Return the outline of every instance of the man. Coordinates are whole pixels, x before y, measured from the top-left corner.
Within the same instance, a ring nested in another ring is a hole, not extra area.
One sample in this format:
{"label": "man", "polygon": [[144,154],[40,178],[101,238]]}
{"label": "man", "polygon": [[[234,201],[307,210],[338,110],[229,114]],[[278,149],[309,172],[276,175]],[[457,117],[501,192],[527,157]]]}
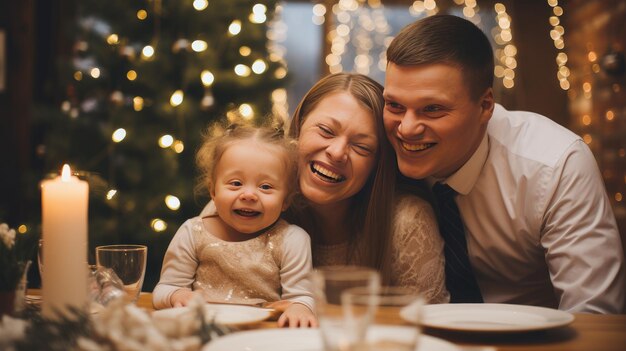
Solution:
{"label": "man", "polygon": [[388,47],[387,55],[388,63],[384,90],[385,102],[384,121],[388,137],[396,152],[399,169],[403,175],[413,179],[425,179],[433,188],[440,214],[440,229],[446,242],[446,275],[453,302],[475,302],[512,303],[552,307],[573,312],[619,313],[624,309],[626,283],[621,242],[612,210],[593,155],[578,136],[544,117],[530,112],[508,111],[494,102],[492,90],[494,64],[491,45],[483,32],[469,21],[451,15],[438,15],[422,19],[404,28]]}

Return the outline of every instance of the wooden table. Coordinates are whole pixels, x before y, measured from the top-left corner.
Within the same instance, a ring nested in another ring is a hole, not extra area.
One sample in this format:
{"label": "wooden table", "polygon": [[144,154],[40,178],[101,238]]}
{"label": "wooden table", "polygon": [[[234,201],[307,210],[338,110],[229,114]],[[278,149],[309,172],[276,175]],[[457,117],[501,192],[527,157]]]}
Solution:
{"label": "wooden table", "polygon": [[[454,333],[428,329],[424,330],[425,334],[437,337],[471,349],[475,346],[489,346],[502,351],[526,350],[533,351],[626,351],[626,315],[599,315],[577,313],[573,323],[566,327],[537,332],[490,334]],[[406,323],[398,318],[392,317],[383,309],[377,316],[377,323],[401,325]],[[152,293],[142,293],[136,305],[152,311]],[[249,327],[248,329],[276,328],[276,321],[265,321]]]}

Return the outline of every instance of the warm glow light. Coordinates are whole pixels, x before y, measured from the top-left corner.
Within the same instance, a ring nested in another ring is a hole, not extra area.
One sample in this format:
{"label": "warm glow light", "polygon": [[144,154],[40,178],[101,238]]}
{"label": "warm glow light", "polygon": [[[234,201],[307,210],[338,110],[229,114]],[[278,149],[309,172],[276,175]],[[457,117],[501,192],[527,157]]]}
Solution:
{"label": "warm glow light", "polygon": [[589,115],[585,115],[582,117],[582,121],[583,125],[587,126],[591,124],[591,119]]}
{"label": "warm glow light", "polygon": [[174,138],[170,135],[168,135],[166,134],[159,138],[158,143],[161,148],[166,148],[170,147],[173,143],[174,142]]}
{"label": "warm glow light", "polygon": [[263,4],[258,3],[260,4],[255,4],[252,9],[253,13],[266,13],[267,9],[267,7]]}
{"label": "warm glow light", "polygon": [[196,52],[200,52],[205,51],[208,47],[208,45],[206,41],[200,40],[196,40],[192,42],[191,46],[192,50]]}
{"label": "warm glow light", "polygon": [[115,189],[111,189],[107,192],[106,197],[107,200],[112,200],[115,196],[117,194],[117,190]]}
{"label": "warm glow light", "polygon": [[126,133],[125,129],[121,128],[119,128],[113,132],[112,136],[112,140],[117,143],[121,142],[126,137]]}
{"label": "warm glow light", "polygon": [[133,70],[129,70],[126,76],[129,81],[134,81],[137,77],[137,72]]}
{"label": "warm glow light", "polygon": [[136,15],[139,20],[145,20],[147,17],[147,11],[143,9],[139,9],[141,10],[138,10]]}
{"label": "warm glow light", "polygon": [[254,112],[250,104],[245,103],[241,105],[240,104],[239,111],[240,113],[244,119],[249,120],[253,117],[254,117]]}
{"label": "warm glow light", "polygon": [[281,67],[280,67],[274,72],[274,76],[278,79],[282,79],[285,78],[287,74],[287,70],[285,68]]}
{"label": "warm glow light", "polygon": [[182,103],[184,99],[184,95],[182,91],[183,90],[176,90],[171,96],[170,100],[170,104],[175,107],[178,106]]}
{"label": "warm glow light", "polygon": [[108,36],[107,39],[106,38],[108,44],[113,45],[118,44],[119,42],[119,38],[117,34],[112,34]]}
{"label": "warm glow light", "polygon": [[597,59],[597,55],[594,51],[590,51],[587,56],[589,61],[591,62],[595,62]]}
{"label": "warm glow light", "polygon": [[228,30],[230,34],[234,36],[235,35],[239,34],[241,30],[241,21],[237,20],[234,20],[229,26]]}
{"label": "warm glow light", "polygon": [[615,194],[615,199],[617,202],[621,202],[623,198],[622,194],[618,192],[618,193]]}
{"label": "warm glow light", "polygon": [[133,98],[133,106],[134,110],[138,112],[142,110],[144,105],[144,100],[142,97],[138,96],[137,96]]}
{"label": "warm glow light", "polygon": [[183,152],[184,150],[184,144],[182,141],[178,140],[176,140],[172,146],[175,152],[179,154]]}
{"label": "warm glow light", "polygon": [[90,74],[93,78],[97,78],[96,79],[100,77],[100,69],[98,68],[93,68],[90,70]]}
{"label": "warm glow light", "polygon": [[264,23],[267,19],[266,14],[264,13],[253,13],[249,15],[249,18],[250,22],[258,24],[260,23]]}
{"label": "warm glow light", "polygon": [[609,110],[607,111],[605,116],[608,121],[612,121],[613,120],[615,116],[613,111],[611,110]]}
{"label": "warm glow light", "polygon": [[156,218],[151,221],[151,225],[152,229],[156,232],[161,232],[167,229],[167,224],[162,219]]}
{"label": "warm glow light", "polygon": [[212,85],[214,81],[214,75],[208,70],[203,70],[201,73],[201,80],[203,84],[203,85],[207,87]]}
{"label": "warm glow light", "polygon": [[17,230],[19,234],[24,234],[28,231],[28,227],[26,225],[22,224],[23,225],[18,226]]}
{"label": "warm glow light", "polygon": [[560,16],[563,15],[563,9],[559,6],[555,6],[553,9],[553,11],[556,16]]}
{"label": "warm glow light", "polygon": [[583,136],[583,140],[586,144],[590,144],[592,141],[593,140],[591,135],[590,134],[586,134]]}
{"label": "warm glow light", "polygon": [[249,67],[245,65],[241,64],[239,64],[235,66],[234,70],[237,75],[242,77],[246,77],[249,76],[251,71]]}
{"label": "warm glow light", "polygon": [[144,56],[146,58],[151,58],[154,54],[155,52],[153,47],[149,45],[146,45],[142,50],[142,56]]}
{"label": "warm glow light", "polygon": [[172,210],[178,210],[180,207],[180,199],[175,196],[171,195],[167,195],[165,198],[165,203],[168,208]]}
{"label": "warm glow light", "polygon": [[71,170],[69,165],[68,164],[64,164],[62,168],[61,176],[61,180],[65,182],[66,182],[70,181],[71,177]]}
{"label": "warm glow light", "polygon": [[80,71],[76,71],[73,76],[76,81],[81,81],[83,76],[82,72]]}
{"label": "warm glow light", "polygon": [[590,92],[592,87],[590,83],[589,82],[585,82],[584,84],[583,82],[583,90],[586,92]]}
{"label": "warm glow light", "polygon": [[249,56],[251,53],[251,49],[247,46],[241,46],[239,49],[240,56],[241,55],[245,57]]}
{"label": "warm glow light", "polygon": [[325,5],[319,3],[313,6],[313,13],[316,17],[317,16],[321,17],[325,15],[327,10]]}
{"label": "warm glow light", "polygon": [[261,59],[257,59],[252,65],[252,71],[257,74],[260,74],[266,71],[267,67],[266,63]]}
{"label": "warm glow light", "polygon": [[193,5],[194,9],[198,10],[196,11],[201,11],[207,8],[208,6],[208,1],[206,0],[194,0]]}

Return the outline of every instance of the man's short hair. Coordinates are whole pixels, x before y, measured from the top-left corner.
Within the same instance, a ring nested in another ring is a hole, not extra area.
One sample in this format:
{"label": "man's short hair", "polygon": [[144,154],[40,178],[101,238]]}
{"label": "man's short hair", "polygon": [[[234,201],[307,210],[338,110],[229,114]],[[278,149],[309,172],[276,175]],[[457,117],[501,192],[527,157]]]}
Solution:
{"label": "man's short hair", "polygon": [[472,98],[477,99],[489,88],[493,86],[494,61],[492,48],[488,38],[478,27],[468,20],[452,15],[436,15],[421,19],[403,28],[391,43],[387,51],[387,62],[402,66],[408,66],[439,63],[449,64],[460,68],[466,81]]}

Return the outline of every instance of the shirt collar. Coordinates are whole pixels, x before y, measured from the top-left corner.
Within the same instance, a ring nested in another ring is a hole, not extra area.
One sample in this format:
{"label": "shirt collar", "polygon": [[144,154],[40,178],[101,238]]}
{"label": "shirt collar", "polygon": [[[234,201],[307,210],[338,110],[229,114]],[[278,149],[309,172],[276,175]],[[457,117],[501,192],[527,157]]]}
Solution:
{"label": "shirt collar", "polygon": [[442,180],[442,179],[429,178],[428,183],[431,185],[438,181],[448,184],[452,188],[458,193],[462,195],[467,195],[473,188],[481,172],[488,155],[488,135],[486,131],[477,149],[467,162],[456,172],[447,178]]}

